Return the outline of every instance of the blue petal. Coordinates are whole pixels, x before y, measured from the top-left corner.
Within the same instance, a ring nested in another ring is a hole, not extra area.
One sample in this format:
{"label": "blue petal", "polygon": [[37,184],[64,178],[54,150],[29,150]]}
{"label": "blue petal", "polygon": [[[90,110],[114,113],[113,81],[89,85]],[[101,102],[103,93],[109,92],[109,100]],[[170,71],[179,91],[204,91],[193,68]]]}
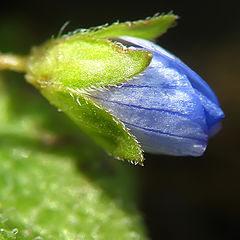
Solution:
{"label": "blue petal", "polygon": [[146,152],[158,154],[163,154],[177,156],[201,156],[205,150],[207,145],[207,140],[182,137],[171,135],[157,131],[142,128],[125,123],[126,125],[137,138]]}
{"label": "blue petal", "polygon": [[156,153],[161,153],[180,156],[185,155],[190,155],[197,156],[202,155],[207,145],[208,133],[204,110],[200,101],[188,79],[185,75],[173,68],[171,68],[161,60],[162,56],[155,52],[153,59],[149,67],[138,77],[119,86],[110,87],[109,90],[93,92],[92,97],[111,113],[124,123],[136,137],[145,151]]}
{"label": "blue petal", "polygon": [[158,53],[161,57],[161,61],[163,61],[165,65],[175,69],[182,73],[186,75],[194,88],[196,89],[204,95],[210,100],[219,106],[219,103],[217,97],[205,81],[196,73],[186,65],[179,59],[159,46],[149,41],[143,39],[126,36],[123,36],[120,38],[130,43],[132,43],[148,50]]}
{"label": "blue petal", "polygon": [[220,126],[220,121],[224,116],[217,99],[209,86],[193,71],[177,58],[160,47],[146,40],[125,36],[120,38],[134,47],[144,48],[154,53],[151,63],[147,69],[132,80],[128,81],[121,85],[109,87],[107,90],[96,91],[92,93],[92,97],[107,110],[125,124],[136,137],[146,152],[159,153],[182,156],[188,155],[199,156],[205,151],[207,145],[208,137],[216,133]]}
{"label": "blue petal", "polygon": [[208,126],[209,136],[214,135],[220,128],[219,121],[226,116],[223,112],[220,107],[217,97],[205,81],[196,73],[192,70],[179,59],[159,46],[149,41],[142,39],[125,36],[121,37],[121,38],[129,43],[133,43],[141,47],[154,52],[155,54],[158,53],[159,59],[164,65],[174,69],[180,73],[185,74],[193,87],[200,100],[205,112],[207,125]]}
{"label": "blue petal", "polygon": [[208,126],[209,136],[213,136],[220,128],[221,127],[220,120],[224,118],[225,116],[222,110],[218,105],[211,101],[205,96],[201,93],[196,90],[195,91],[199,98],[204,109],[205,113],[207,126]]}

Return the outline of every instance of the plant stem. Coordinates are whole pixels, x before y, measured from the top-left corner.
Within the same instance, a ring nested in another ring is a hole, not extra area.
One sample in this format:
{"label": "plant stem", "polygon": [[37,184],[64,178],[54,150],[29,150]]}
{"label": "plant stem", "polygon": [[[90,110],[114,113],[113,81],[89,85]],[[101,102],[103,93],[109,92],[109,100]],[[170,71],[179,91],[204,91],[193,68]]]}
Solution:
{"label": "plant stem", "polygon": [[0,52],[0,71],[3,70],[10,70],[20,72],[26,72],[26,63],[27,57],[23,56],[14,55],[10,54],[1,54]]}

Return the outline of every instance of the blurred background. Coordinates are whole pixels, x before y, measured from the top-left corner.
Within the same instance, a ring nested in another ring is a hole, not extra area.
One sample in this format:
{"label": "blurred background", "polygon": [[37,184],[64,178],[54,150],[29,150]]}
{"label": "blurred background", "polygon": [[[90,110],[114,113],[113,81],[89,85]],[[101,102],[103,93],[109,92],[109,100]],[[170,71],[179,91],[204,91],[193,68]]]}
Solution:
{"label": "blurred background", "polygon": [[206,153],[200,158],[189,157],[185,158],[146,154],[146,160],[145,167],[137,167],[141,186],[139,198],[139,206],[142,212],[151,239],[173,240],[178,239],[200,239],[211,240],[240,239],[240,173],[239,141],[240,105],[240,63],[240,24],[239,7],[232,1],[173,1],[169,0],[155,1],[144,1],[86,2],[69,0],[64,2],[44,0],[40,1],[24,1],[1,3],[0,12],[0,51],[27,54],[31,46],[40,44],[53,35],[57,35],[60,28],[66,21],[70,21],[67,31],[110,23],[118,20],[122,21],[142,19],[152,15],[157,12],[164,13],[171,11],[180,16],[178,24],[157,40],[159,44],[180,58],[205,79],[215,92],[226,115],[221,132],[210,140]]}

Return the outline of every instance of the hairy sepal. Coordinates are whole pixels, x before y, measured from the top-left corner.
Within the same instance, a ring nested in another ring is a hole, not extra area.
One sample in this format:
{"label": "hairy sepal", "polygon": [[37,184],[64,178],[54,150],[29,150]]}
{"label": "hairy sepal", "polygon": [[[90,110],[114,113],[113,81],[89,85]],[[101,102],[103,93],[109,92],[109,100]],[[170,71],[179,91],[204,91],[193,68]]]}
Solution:
{"label": "hairy sepal", "polygon": [[35,84],[37,83],[40,85],[53,83],[62,87],[83,89],[95,87],[102,87],[117,84],[125,81],[144,71],[148,66],[152,58],[152,53],[148,51],[127,48],[120,44],[114,43],[105,39],[97,39],[76,36],[68,39],[64,38],[50,40],[42,46],[33,49],[27,64],[27,79]]}
{"label": "hairy sepal", "polygon": [[82,130],[90,136],[110,154],[117,158],[117,159],[130,161],[131,163],[143,165],[144,158],[142,149],[136,139],[120,121],[109,113],[99,105],[94,102],[89,98],[87,93],[74,90],[75,89],[66,89],[57,87],[53,85],[46,87],[40,89],[41,93],[50,101],[50,103],[69,116],[80,128]]}
{"label": "hairy sepal", "polygon": [[88,134],[108,152],[117,158],[127,160],[133,163],[138,163],[142,165],[144,159],[141,147],[135,138],[119,120],[89,98],[89,90],[98,89],[122,83],[131,79],[145,70],[148,66],[152,58],[152,53],[148,51],[124,47],[122,44],[113,42],[106,39],[100,39],[76,36],[70,38],[62,37],[50,40],[41,46],[33,49],[28,59],[26,79],[32,84],[55,106],[64,112],[84,131]]}
{"label": "hairy sepal", "polygon": [[[171,13],[167,14],[157,14],[152,17],[149,17],[143,20],[122,22],[124,23],[115,22],[111,25],[106,24],[106,25],[91,28],[87,30],[85,29],[80,29],[72,33],[74,37],[76,34],[80,36],[84,36],[98,38],[115,38],[123,35],[141,38],[150,40],[158,37],[167,31],[173,24],[178,18],[178,16]],[[65,37],[71,37],[71,34],[70,34]]]}

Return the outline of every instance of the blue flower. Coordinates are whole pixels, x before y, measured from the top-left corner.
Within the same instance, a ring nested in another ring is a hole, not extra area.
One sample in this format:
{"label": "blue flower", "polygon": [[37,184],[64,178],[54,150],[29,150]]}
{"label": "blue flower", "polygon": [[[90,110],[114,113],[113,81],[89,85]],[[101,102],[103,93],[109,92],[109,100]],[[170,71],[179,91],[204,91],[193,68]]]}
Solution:
{"label": "blue flower", "polygon": [[106,90],[97,91],[92,94],[93,98],[109,112],[120,120],[130,131],[140,143],[142,147],[146,152],[155,153],[159,153],[178,156],[198,156],[202,155],[206,148],[208,142],[208,138],[216,133],[220,127],[220,120],[225,117],[216,96],[206,82],[198,75],[177,58],[159,46],[149,41],[132,37],[123,36],[119,40],[123,41],[135,48],[140,48],[153,52],[153,58],[148,68],[143,72],[137,76],[121,85],[108,87]]}

